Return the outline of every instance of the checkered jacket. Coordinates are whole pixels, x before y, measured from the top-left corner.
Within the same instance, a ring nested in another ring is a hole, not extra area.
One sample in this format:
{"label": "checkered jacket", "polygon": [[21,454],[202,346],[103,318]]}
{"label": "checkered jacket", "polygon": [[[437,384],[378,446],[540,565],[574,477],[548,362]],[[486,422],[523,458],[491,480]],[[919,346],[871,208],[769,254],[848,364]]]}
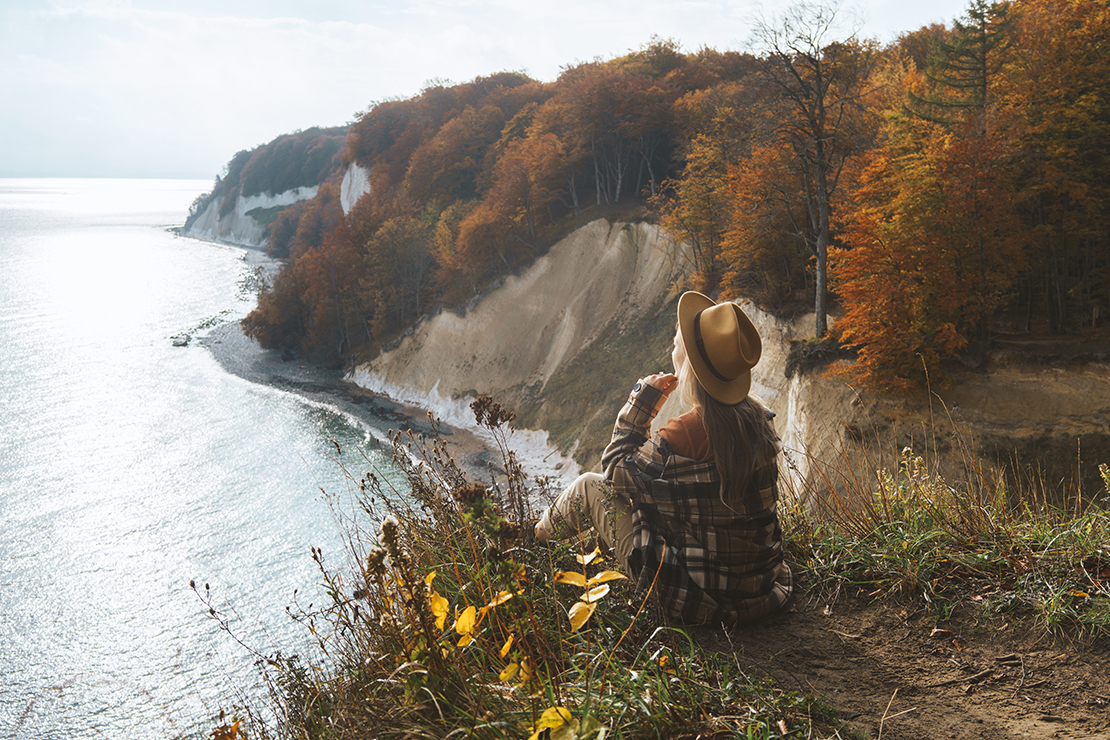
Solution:
{"label": "checkered jacket", "polygon": [[649,439],[649,430],[660,391],[646,384],[634,390],[618,416],[611,441],[602,456],[603,471],[617,494],[631,498],[634,534],[629,566],[640,590],[653,590],[669,617],[690,624],[749,622],[768,615],[784,604],[793,589],[790,568],[783,562],[781,530],[776,511],[778,469],[774,462],[756,471],[734,510],[722,502],[720,478],[715,463],[698,461],[675,454],[664,438]]}

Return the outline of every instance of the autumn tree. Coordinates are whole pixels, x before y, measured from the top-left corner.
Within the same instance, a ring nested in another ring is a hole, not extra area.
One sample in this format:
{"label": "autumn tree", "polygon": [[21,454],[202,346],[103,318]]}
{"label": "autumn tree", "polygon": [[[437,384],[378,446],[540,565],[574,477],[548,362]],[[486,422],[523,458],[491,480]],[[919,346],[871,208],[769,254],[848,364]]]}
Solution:
{"label": "autumn tree", "polygon": [[362,271],[359,288],[371,319],[370,327],[372,336],[377,340],[397,334],[426,311],[435,267],[432,231],[434,227],[427,219],[409,215],[402,215],[387,219],[364,246],[364,258],[371,269]]}
{"label": "autumn tree", "polygon": [[363,271],[362,261],[338,202],[338,187],[333,184],[324,184],[315,198],[304,203],[285,263],[268,288],[259,297],[258,306],[242,321],[245,332],[259,341],[263,347],[292,349],[324,362],[333,362],[354,345],[367,341],[364,312],[358,296],[358,280]]}
{"label": "autumn tree", "polygon": [[665,182],[663,193],[653,201],[659,213],[661,225],[677,241],[687,245],[694,288],[711,293],[717,291],[725,264],[722,260],[722,239],[729,229],[734,208],[728,193],[731,168],[749,150],[748,134],[751,128],[749,88],[741,83],[729,82],[701,90],[691,91],[678,100],[675,105],[677,123],[684,135],[681,150],[684,166],[677,176]]}
{"label": "autumn tree", "polygon": [[1104,93],[1110,83],[1110,57],[1104,52],[1110,33],[1110,6],[1079,0],[1024,0],[1014,4],[1016,53],[1009,55],[1004,87],[999,93],[999,104],[1013,112],[1016,154],[1012,161],[1019,190],[1016,197],[1034,244],[1034,254],[1025,281],[1025,329],[1032,329],[1035,304],[1042,305],[1048,330],[1059,333],[1095,326],[1110,305],[1110,233],[1104,218],[1110,207],[1110,97]]}
{"label": "autumn tree", "polygon": [[559,192],[564,205],[575,215],[580,214],[582,209],[581,189],[584,185],[586,165],[590,158],[590,152],[587,139],[581,135],[568,113],[568,102],[565,95],[557,94],[537,109],[529,112],[529,119],[526,128],[520,130],[520,135],[542,136],[551,135],[558,141],[561,152],[559,175],[562,187]]}
{"label": "autumn tree", "polygon": [[[880,145],[871,151],[842,236],[844,247],[832,249],[832,278],[844,312],[836,327],[841,343],[857,349],[859,360],[854,370],[857,380],[883,389],[906,390],[923,384],[928,372],[936,383],[944,382],[942,361],[964,350],[981,332],[991,315],[1004,305],[1024,261],[1024,240],[1012,197],[1012,184],[1000,163],[1006,159],[997,139],[972,136],[910,113],[889,112]],[[921,77],[912,69],[907,75],[907,86]]]}
{"label": "autumn tree", "polygon": [[419,146],[412,154],[405,177],[404,186],[409,196],[419,201],[435,201],[444,204],[460,199],[470,199],[476,196],[480,177],[484,169],[486,155],[493,143],[497,141],[504,122],[502,110],[489,104],[478,111],[468,106],[457,116],[446,122],[434,136]]}
{"label": "autumn tree", "polygon": [[[792,5],[774,22],[763,20],[756,24],[755,34],[766,79],[778,92],[764,119],[764,141],[789,151],[793,156],[792,183],[780,183],[780,190],[797,189],[805,211],[787,216],[796,237],[807,246],[814,258],[815,331],[818,338],[827,332],[827,260],[835,216],[835,200],[845,162],[860,151],[870,127],[864,102],[869,89],[869,78],[878,54],[874,42],[858,40],[854,34],[842,42],[831,39],[837,23],[838,6],[803,2]],[[763,202],[775,208],[774,199]]]}
{"label": "autumn tree", "polygon": [[[657,186],[661,173],[657,170],[665,160],[670,135],[671,111],[675,95],[670,86],[640,74],[625,71],[616,66],[591,63],[568,71],[560,78],[563,88],[555,97],[553,104],[567,120],[565,149],[569,152],[588,152],[597,204],[619,203],[629,189],[635,196],[646,183],[652,190]],[[633,183],[628,182],[634,162],[640,164]]]}
{"label": "autumn tree", "polygon": [[306,251],[296,258],[293,266],[299,280],[304,304],[311,307],[301,349],[309,356],[328,363],[334,363],[355,345],[369,340],[371,335],[367,332],[367,316],[359,294],[359,277],[363,272],[362,259],[347,222],[343,222],[323,236],[321,245]]}

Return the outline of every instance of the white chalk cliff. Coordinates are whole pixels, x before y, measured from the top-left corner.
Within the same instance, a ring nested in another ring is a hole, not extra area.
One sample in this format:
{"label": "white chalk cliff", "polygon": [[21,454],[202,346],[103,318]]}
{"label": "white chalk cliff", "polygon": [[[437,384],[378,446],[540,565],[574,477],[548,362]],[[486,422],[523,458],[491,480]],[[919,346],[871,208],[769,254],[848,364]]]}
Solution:
{"label": "white chalk cliff", "polygon": [[186,232],[187,236],[205,240],[250,247],[262,247],[267,237],[267,228],[250,215],[252,211],[290,205],[299,201],[315,197],[319,186],[294,188],[274,195],[263,193],[245,197],[237,196],[234,207],[224,216],[220,216],[223,200],[213,200],[190,226]]}
{"label": "white chalk cliff", "polygon": [[340,199],[341,206],[344,214],[348,214],[360,198],[365,194],[370,192],[370,171],[354,162],[351,162],[348,167],[341,182]]}
{"label": "white chalk cliff", "polygon": [[[186,235],[203,240],[256,248],[264,246],[267,236],[267,227],[251,216],[252,211],[290,205],[316,196],[320,186],[294,188],[277,194],[262,193],[244,197],[237,197],[233,208],[224,215],[220,216],[224,203],[223,199],[212,201],[186,231]],[[370,191],[369,170],[351,162],[344,175],[341,185],[341,204],[344,214],[348,214],[359,198]]]}

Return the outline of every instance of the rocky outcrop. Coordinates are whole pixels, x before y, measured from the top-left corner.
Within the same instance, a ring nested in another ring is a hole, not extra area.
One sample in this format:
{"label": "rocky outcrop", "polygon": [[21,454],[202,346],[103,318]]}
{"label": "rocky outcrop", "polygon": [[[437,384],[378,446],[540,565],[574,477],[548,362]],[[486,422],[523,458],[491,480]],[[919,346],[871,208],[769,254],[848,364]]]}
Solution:
{"label": "rocky outcrop", "polygon": [[255,214],[290,205],[299,201],[315,197],[319,186],[294,188],[274,195],[262,193],[245,197],[235,196],[234,206],[228,207],[224,200],[219,198],[213,199],[199,216],[185,229],[185,235],[204,240],[257,248],[263,246],[268,236],[267,225],[255,218]]}

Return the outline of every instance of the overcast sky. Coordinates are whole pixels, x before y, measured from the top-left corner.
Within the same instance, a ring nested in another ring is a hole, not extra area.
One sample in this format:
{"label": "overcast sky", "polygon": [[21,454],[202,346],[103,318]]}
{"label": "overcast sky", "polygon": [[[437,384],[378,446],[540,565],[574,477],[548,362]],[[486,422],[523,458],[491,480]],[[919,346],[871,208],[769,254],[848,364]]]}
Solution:
{"label": "overcast sky", "polygon": [[[235,152],[254,147],[295,129],[346,124],[378,99],[413,96],[434,78],[459,82],[503,70],[520,70],[543,82],[556,78],[562,66],[596,58],[609,59],[646,45],[654,35],[675,40],[688,52],[705,46],[725,51],[745,49],[752,18],[762,7],[754,0],[364,0],[1,0],[0,17],[0,176],[214,177]],[[949,24],[965,12],[967,0],[861,0],[853,6],[864,19],[863,34],[884,42],[934,21]],[[772,16],[778,3],[768,2],[763,12]]]}

